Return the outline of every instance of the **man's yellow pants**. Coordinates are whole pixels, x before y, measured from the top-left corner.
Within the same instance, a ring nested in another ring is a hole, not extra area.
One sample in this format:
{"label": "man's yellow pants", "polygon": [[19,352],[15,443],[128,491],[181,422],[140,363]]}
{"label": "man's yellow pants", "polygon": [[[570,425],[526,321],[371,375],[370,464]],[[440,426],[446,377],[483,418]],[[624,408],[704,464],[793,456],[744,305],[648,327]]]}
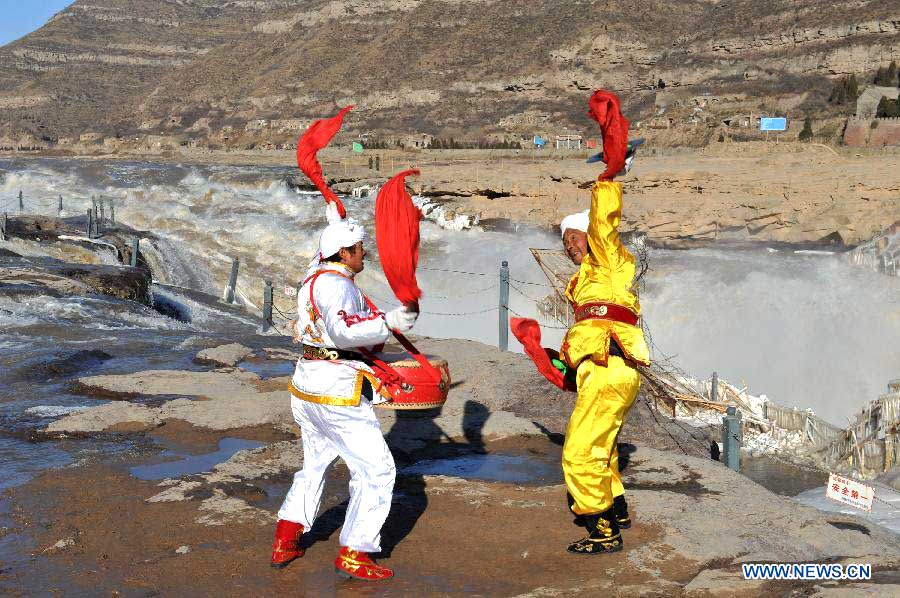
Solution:
{"label": "man's yellow pants", "polygon": [[606,368],[586,358],[577,369],[577,381],[578,397],[566,431],[562,463],[565,482],[573,501],[571,508],[576,515],[598,514],[613,506],[614,497],[625,494],[618,467],[617,438],[624,419],[636,397],[640,386],[640,377],[638,371],[624,362],[620,357],[610,355]]}

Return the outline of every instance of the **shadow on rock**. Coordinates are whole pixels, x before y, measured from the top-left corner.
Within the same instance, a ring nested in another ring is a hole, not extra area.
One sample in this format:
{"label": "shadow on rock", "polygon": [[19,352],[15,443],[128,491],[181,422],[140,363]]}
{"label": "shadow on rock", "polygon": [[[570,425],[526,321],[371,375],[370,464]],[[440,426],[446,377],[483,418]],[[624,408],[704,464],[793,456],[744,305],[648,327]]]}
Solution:
{"label": "shadow on rock", "polygon": [[[482,404],[469,400],[464,404],[463,431],[466,442],[459,442],[449,438],[435,421],[441,410],[413,411],[398,411],[396,421],[385,437],[390,447],[394,438],[415,438],[423,440],[426,444],[423,453],[435,448],[444,441],[442,448],[450,449],[451,453],[486,454],[482,431],[485,423],[490,414],[489,410]],[[417,460],[414,456],[395,450],[395,458],[400,469],[395,487],[393,507],[383,530],[382,549],[381,556],[389,557],[396,546],[410,534],[427,507],[426,482],[422,474],[403,473],[402,467]]]}

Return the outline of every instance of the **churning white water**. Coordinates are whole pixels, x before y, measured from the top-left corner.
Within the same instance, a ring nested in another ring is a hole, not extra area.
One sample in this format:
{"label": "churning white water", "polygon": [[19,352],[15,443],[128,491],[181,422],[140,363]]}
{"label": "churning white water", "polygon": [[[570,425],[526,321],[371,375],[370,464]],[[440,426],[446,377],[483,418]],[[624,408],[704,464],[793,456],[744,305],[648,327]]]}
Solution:
{"label": "churning white water", "polygon": [[642,300],[655,345],[685,371],[706,378],[714,371],[734,382],[745,381],[752,394],[765,394],[780,404],[813,408],[818,415],[838,425],[846,425],[847,417],[886,390],[886,383],[900,374],[900,280],[854,266],[837,257],[762,250],[726,252],[706,249],[685,252],[655,251]]}
{"label": "churning white water", "polygon": [[[713,371],[734,382],[745,381],[753,395],[764,393],[781,404],[809,407],[836,424],[882,392],[888,379],[900,377],[900,280],[848,264],[838,257],[762,250],[743,251],[703,250],[650,252],[651,268],[643,282],[642,302],[657,358],[673,356],[673,363],[694,376],[707,377]],[[295,192],[283,180],[291,168],[193,167],[51,160],[0,161],[0,210],[17,211],[16,193],[22,189],[27,211],[55,215],[59,196],[63,195],[65,216],[83,215],[93,194],[114,200],[117,220],[138,229],[151,231],[161,239],[141,246],[160,281],[220,294],[227,279],[232,255],[241,259],[238,295],[246,304],[261,305],[264,279],[275,282],[277,321],[289,318],[297,307],[285,291],[302,280],[326,220],[319,195]],[[528,248],[559,246],[556,233],[525,226],[510,231],[448,230],[426,221],[421,228],[422,245],[418,278],[424,294],[417,334],[472,339],[495,345],[498,337],[498,284],[500,260],[508,260],[513,284],[509,306],[514,313],[536,318],[537,305],[550,291]],[[386,310],[397,305],[378,266],[374,240],[369,240],[370,263],[358,282]],[[347,198],[347,210],[373,233],[374,197]],[[545,346],[559,346],[563,330],[545,328]],[[40,313],[29,315],[15,311],[16,317],[41,317]],[[512,336],[510,350],[521,350]]]}

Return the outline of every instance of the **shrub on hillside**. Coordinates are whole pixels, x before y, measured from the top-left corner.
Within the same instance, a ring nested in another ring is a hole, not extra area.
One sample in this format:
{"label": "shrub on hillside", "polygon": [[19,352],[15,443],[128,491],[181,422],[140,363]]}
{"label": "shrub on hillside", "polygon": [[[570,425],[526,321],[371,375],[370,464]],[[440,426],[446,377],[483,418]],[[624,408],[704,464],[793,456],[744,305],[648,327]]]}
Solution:
{"label": "shrub on hillside", "polygon": [[843,77],[834,83],[828,102],[834,104],[843,104],[855,101],[860,94],[859,86],[854,74],[848,76]]}
{"label": "shrub on hillside", "polygon": [[894,86],[897,74],[897,66],[895,61],[892,61],[888,67],[882,67],[877,70],[873,83],[878,86],[885,86],[889,87]]}
{"label": "shrub on hillside", "polygon": [[885,118],[900,117],[900,102],[897,100],[892,100],[883,96],[879,102],[876,111],[876,118]]}
{"label": "shrub on hillside", "polygon": [[805,117],[803,128],[798,136],[798,140],[802,142],[806,142],[813,138],[813,133],[811,125],[811,121],[810,117]]}

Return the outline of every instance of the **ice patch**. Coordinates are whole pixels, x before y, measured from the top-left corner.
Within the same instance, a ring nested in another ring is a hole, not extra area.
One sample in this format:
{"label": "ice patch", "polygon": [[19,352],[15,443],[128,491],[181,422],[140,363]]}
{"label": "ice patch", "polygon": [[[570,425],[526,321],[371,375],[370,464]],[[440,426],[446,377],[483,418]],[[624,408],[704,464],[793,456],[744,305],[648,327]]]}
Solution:
{"label": "ice patch", "polygon": [[89,408],[85,406],[62,406],[38,405],[25,410],[25,413],[43,418],[58,417],[87,410]]}
{"label": "ice patch", "polygon": [[883,486],[876,486],[875,493],[876,499],[873,504],[873,511],[869,513],[842,503],[833,500],[826,497],[826,491],[824,487],[810,489],[793,498],[801,503],[824,511],[852,515],[875,523],[900,534],[900,493]]}

